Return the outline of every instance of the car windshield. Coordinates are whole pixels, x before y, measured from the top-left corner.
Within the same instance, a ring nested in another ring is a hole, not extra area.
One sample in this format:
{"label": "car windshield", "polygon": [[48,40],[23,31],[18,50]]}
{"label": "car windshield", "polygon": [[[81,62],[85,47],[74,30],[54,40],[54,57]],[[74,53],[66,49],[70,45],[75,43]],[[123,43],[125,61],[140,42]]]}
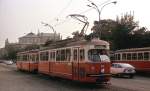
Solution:
{"label": "car windshield", "polygon": [[134,68],[132,65],[123,63],[124,64],[119,64],[123,67],[129,67]]}
{"label": "car windshield", "polygon": [[110,60],[108,56],[107,55],[107,51],[106,50],[98,49],[92,49],[88,51],[88,59],[91,61],[97,62],[100,61],[104,61],[109,62]]}

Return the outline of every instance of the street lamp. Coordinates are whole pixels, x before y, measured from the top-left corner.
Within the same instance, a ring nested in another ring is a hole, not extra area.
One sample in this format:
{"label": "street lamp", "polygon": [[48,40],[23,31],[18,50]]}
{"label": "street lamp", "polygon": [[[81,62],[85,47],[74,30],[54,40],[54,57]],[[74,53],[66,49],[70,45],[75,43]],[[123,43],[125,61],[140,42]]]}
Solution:
{"label": "street lamp", "polygon": [[51,27],[51,25],[47,23],[41,22],[44,26],[47,26],[53,30],[54,34],[54,41],[55,39],[56,31],[54,29],[52,25]]}
{"label": "street lamp", "polygon": [[101,19],[101,17],[100,19],[101,13],[104,7],[108,5],[114,3],[112,4],[116,4],[118,2],[116,1],[111,2],[104,4],[101,8],[100,10],[97,5],[93,2],[89,0],[87,1],[91,2],[92,6],[91,5],[87,5],[88,7],[92,7],[92,8],[96,9],[99,15],[99,23]]}
{"label": "street lamp", "polygon": [[[99,16],[99,21],[98,22],[99,22],[99,24],[98,24],[98,28],[100,28],[100,21],[101,21],[101,13],[103,9],[106,6],[113,3],[113,4],[116,4],[117,3],[117,1],[110,2],[105,4],[101,7],[101,9],[98,8],[98,6],[93,2],[92,1],[88,0],[91,3],[91,5],[87,5],[88,7],[91,7],[97,10]],[[101,36],[101,31],[99,31],[100,32],[100,36]],[[91,5],[92,5],[92,6]]]}

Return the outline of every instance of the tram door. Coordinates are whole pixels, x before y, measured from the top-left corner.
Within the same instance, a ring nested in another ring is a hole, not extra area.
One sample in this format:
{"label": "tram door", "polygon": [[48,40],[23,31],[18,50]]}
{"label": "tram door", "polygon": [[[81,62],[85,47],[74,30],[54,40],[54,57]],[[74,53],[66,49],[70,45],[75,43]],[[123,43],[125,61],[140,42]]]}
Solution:
{"label": "tram door", "polygon": [[72,65],[72,74],[73,80],[79,80],[79,48],[73,48],[73,52]]}

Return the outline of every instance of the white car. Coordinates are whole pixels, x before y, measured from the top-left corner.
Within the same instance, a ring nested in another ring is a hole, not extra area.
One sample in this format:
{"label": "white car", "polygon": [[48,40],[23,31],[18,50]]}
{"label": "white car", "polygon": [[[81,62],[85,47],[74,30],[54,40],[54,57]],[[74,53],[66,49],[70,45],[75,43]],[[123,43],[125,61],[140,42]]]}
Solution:
{"label": "white car", "polygon": [[125,63],[112,63],[111,66],[111,74],[115,76],[120,76],[118,77],[123,76],[128,76],[129,78],[133,78],[136,72],[135,73],[135,69],[132,65]]}
{"label": "white car", "polygon": [[9,60],[8,61],[4,61],[2,62],[8,65],[14,64],[13,63],[13,61]]}

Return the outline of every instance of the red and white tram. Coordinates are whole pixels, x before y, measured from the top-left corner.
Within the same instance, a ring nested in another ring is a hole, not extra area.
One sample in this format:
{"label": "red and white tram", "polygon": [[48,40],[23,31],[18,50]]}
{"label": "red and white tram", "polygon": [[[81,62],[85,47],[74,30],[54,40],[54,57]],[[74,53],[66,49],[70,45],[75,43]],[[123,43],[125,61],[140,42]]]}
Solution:
{"label": "red and white tram", "polygon": [[39,58],[38,54],[38,50],[32,50],[28,51],[22,52],[17,53],[17,61],[16,65],[17,63],[17,67],[19,70],[30,71],[28,72],[33,72],[38,70],[38,59],[39,61],[38,56]]}
{"label": "red and white tram", "polygon": [[124,49],[115,51],[112,58],[112,62],[119,63],[128,63],[134,66],[137,71],[146,72],[150,72],[150,47],[146,47],[144,48],[138,48]]}
{"label": "red and white tram", "polygon": [[[108,56],[109,48],[109,44],[108,42],[96,39],[94,39],[90,41],[85,40],[70,42],[58,47],[57,48],[58,44],[51,46],[48,48],[39,50],[39,51],[38,72],[41,73],[46,74],[51,76],[55,76],[72,80],[81,82],[92,83],[105,83],[109,82],[111,77],[110,70],[110,64],[111,66],[110,60]],[[18,66],[17,64],[18,68],[20,68],[19,64]]]}

